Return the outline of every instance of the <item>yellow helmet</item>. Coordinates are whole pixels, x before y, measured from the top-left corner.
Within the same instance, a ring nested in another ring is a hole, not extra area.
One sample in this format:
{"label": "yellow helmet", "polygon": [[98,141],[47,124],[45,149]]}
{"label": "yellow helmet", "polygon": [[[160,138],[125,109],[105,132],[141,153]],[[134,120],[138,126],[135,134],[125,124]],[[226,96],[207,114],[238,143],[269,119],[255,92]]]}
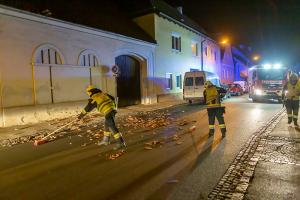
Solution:
{"label": "yellow helmet", "polygon": [[95,87],[91,85],[89,85],[86,89],[86,93],[89,95],[91,95],[91,90],[94,89],[95,89]]}
{"label": "yellow helmet", "polygon": [[211,81],[207,81],[204,83],[204,87],[207,88],[213,86],[212,82]]}

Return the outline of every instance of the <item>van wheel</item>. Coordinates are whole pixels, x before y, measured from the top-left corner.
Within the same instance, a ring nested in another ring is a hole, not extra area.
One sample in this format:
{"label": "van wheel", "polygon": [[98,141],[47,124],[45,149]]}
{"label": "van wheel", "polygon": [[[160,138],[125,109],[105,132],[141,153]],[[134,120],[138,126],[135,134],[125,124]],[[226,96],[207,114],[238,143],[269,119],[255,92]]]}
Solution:
{"label": "van wheel", "polygon": [[188,100],[188,103],[191,104],[192,104],[192,100]]}

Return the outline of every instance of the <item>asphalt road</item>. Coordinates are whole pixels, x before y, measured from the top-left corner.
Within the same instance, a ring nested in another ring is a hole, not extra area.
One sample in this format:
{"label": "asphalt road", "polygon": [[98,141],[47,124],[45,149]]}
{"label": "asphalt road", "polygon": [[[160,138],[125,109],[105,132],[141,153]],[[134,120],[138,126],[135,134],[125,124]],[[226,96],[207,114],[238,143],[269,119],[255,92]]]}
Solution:
{"label": "asphalt road", "polygon": [[[234,97],[226,101],[226,110],[225,119],[228,132],[226,138],[222,139],[218,129],[213,137],[208,138],[208,128],[206,112],[202,105],[183,105],[167,110],[174,122],[167,126],[154,129],[136,130],[129,134],[125,134],[128,148],[124,154],[114,160],[109,160],[108,157],[116,152],[111,151],[112,146],[104,147],[97,146],[86,138],[77,136],[61,138],[49,143],[36,147],[29,143],[0,149],[0,199],[139,199],[153,199],[157,200],[164,199],[206,199],[209,193],[217,183],[241,148],[254,131],[260,127],[282,108],[281,104],[271,103],[253,103],[249,101],[246,95],[242,97]],[[151,143],[153,149],[145,150],[145,143]],[[187,130],[192,126],[196,126],[196,130],[190,134]]]}

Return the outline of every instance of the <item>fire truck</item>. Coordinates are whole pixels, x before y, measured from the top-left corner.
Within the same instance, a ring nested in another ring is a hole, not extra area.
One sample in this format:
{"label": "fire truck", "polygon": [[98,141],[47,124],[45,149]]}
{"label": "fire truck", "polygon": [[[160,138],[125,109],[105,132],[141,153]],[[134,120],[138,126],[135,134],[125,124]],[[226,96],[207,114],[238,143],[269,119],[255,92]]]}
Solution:
{"label": "fire truck", "polygon": [[249,93],[249,98],[252,98],[252,101],[255,102],[261,100],[267,100],[274,99],[279,101],[277,102],[281,102],[282,91],[283,87],[286,82],[287,72],[287,68],[283,67],[279,64],[271,65],[272,64],[267,64],[265,65],[256,65],[250,68],[249,71],[248,75]]}

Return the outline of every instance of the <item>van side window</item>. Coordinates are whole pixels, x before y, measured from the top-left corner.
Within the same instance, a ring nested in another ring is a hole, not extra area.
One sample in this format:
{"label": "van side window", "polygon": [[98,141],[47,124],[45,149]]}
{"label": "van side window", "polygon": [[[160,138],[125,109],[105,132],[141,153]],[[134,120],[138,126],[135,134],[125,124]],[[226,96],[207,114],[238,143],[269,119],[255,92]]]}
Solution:
{"label": "van side window", "polygon": [[188,77],[186,78],[185,79],[185,86],[193,86],[193,77]]}
{"label": "van side window", "polygon": [[198,86],[204,85],[204,78],[202,77],[195,77],[195,85]]}

